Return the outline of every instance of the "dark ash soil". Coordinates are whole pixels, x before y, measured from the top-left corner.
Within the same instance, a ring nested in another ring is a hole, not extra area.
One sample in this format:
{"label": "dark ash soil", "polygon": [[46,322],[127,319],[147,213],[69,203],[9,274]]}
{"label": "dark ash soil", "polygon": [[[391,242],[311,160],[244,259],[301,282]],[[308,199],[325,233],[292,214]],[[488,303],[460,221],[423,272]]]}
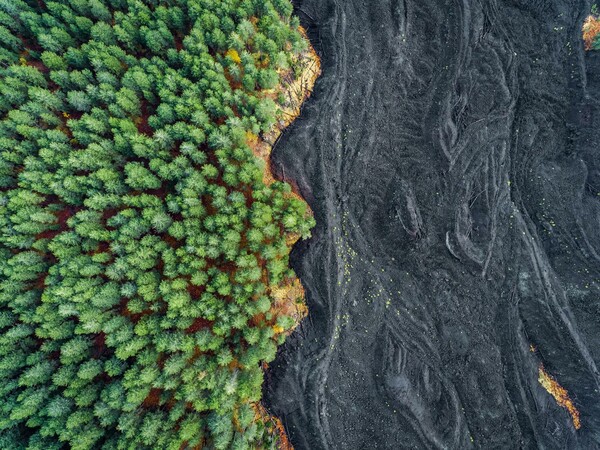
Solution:
{"label": "dark ash soil", "polygon": [[[305,0],[297,3],[297,10],[323,60],[323,73],[301,116],[283,136],[273,156],[274,169],[297,184],[314,211],[318,224],[311,240],[296,247],[292,262],[306,289],[310,314],[273,363],[266,395],[268,408],[282,419],[295,449],[600,449],[600,53],[584,55],[580,29],[591,5],[585,0]],[[575,430],[571,417],[537,381],[540,364],[566,389],[581,415],[581,429]]]}

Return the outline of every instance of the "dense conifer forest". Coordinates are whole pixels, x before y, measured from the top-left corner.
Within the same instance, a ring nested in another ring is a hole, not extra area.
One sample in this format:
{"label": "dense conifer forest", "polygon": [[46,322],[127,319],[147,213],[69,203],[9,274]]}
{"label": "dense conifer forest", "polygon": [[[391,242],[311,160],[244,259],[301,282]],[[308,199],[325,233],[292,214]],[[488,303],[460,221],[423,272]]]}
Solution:
{"label": "dense conifer forest", "polygon": [[249,144],[275,124],[283,96],[278,88],[283,75],[294,74],[296,56],[307,48],[288,0],[0,0],[0,449],[114,449],[269,448],[277,445],[277,436],[268,420],[260,420],[255,405],[261,399],[262,364],[271,361],[295,320],[273,308],[271,293],[294,277],[287,263],[291,236],[308,236],[314,223],[304,203],[292,195],[289,185],[279,182],[264,183],[265,163],[254,155]]}

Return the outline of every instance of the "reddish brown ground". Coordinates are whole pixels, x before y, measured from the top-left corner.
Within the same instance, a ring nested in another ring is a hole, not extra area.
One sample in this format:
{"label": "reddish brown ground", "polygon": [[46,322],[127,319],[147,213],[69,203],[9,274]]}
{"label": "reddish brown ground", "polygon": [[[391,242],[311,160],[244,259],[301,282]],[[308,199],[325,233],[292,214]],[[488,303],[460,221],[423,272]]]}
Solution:
{"label": "reddish brown ground", "polygon": [[102,355],[106,349],[106,345],[105,338],[106,336],[104,332],[100,332],[94,339],[94,345],[95,353],[96,353],[95,357],[98,357]]}
{"label": "reddish brown ground", "polygon": [[35,237],[36,240],[45,239],[51,239],[62,232],[68,229],[67,221],[79,211],[81,210],[81,208],[73,207],[66,207],[61,210],[53,213],[56,216],[55,229],[49,229],[37,234]]}
{"label": "reddish brown ground", "polygon": [[143,99],[141,103],[141,116],[134,120],[139,133],[148,136],[152,136],[154,131],[148,123],[148,119],[151,114],[149,109],[149,105],[147,100]]}
{"label": "reddish brown ground", "polygon": [[211,321],[203,318],[197,318],[193,323],[191,326],[186,329],[186,333],[190,333],[188,334],[194,333],[202,329],[211,329],[211,328],[215,321]]}
{"label": "reddish brown ground", "polygon": [[155,388],[151,388],[150,392],[142,404],[142,407],[147,408],[156,408],[160,406],[160,398],[162,391],[161,389]]}

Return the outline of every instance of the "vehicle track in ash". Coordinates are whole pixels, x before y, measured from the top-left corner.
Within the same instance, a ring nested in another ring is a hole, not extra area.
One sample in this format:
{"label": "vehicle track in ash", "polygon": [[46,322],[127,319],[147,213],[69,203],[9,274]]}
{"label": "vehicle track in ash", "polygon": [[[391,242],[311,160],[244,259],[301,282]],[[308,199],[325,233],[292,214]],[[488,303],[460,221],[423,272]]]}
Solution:
{"label": "vehicle track in ash", "polygon": [[[302,0],[295,5],[323,62],[323,73],[300,118],[285,132],[273,155],[273,167],[280,176],[296,183],[315,213],[317,225],[309,242],[298,244],[291,257],[306,290],[309,316],[285,344],[272,368],[266,394],[269,410],[282,418],[295,449],[600,448],[600,162],[600,56],[584,55],[580,28],[591,5],[585,0]],[[537,381],[542,366],[567,392],[580,414],[581,428],[575,429],[573,418]]]}

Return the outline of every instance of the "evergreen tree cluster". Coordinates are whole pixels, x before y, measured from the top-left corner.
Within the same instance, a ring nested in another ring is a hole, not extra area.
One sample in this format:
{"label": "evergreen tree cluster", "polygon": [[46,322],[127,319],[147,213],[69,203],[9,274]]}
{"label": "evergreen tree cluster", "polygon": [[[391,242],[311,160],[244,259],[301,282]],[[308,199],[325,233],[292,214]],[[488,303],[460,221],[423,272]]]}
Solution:
{"label": "evergreen tree cluster", "polygon": [[294,322],[272,310],[270,291],[289,279],[287,236],[308,236],[313,223],[304,203],[291,196],[287,183],[263,183],[264,164],[253,153],[248,140],[270,129],[277,117],[277,88],[282,73],[293,69],[294,56],[306,48],[287,0],[0,0],[0,323],[0,449],[118,449],[267,448],[277,443],[268,425],[257,419],[252,404],[260,399],[263,375],[260,363],[271,361],[284,335],[275,331]]}

